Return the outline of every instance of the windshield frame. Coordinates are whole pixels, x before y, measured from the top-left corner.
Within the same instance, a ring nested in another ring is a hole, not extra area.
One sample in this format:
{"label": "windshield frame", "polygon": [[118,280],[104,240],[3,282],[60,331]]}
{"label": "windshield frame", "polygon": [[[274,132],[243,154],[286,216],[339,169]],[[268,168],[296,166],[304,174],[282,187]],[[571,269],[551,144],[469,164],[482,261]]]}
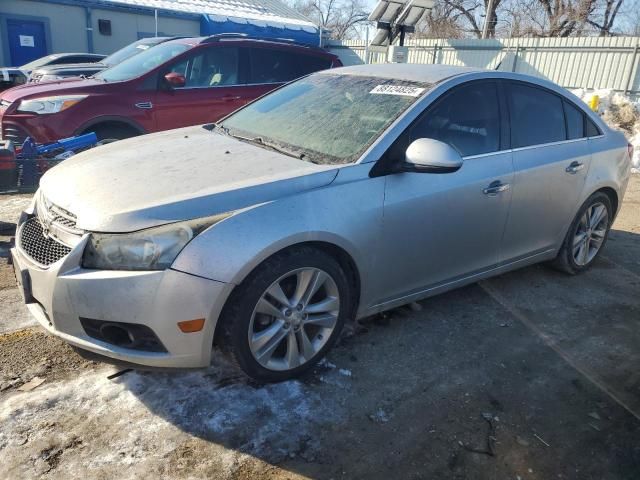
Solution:
{"label": "windshield frame", "polygon": [[[131,43],[112,53],[106,57],[99,62],[109,67],[109,68],[118,64],[125,60],[141,53],[155,46],[165,42],[167,40],[162,40],[155,42],[149,41],[152,39],[158,37],[151,37],[151,39],[141,39]],[[130,54],[130,55],[125,58],[114,63],[108,62],[106,61],[113,57],[118,55],[122,55],[125,50],[132,52],[136,50],[140,50],[140,52]],[[140,46],[147,46],[147,48],[140,48]]]}
{"label": "windshield frame", "polygon": [[[438,84],[426,82],[421,82],[395,77],[387,77],[371,75],[334,72],[330,70],[315,72],[305,76],[298,78],[264,94],[212,124],[205,125],[208,129],[266,149],[272,149],[272,147],[253,140],[262,138],[273,144],[281,145],[283,149],[293,152],[297,150],[301,155],[296,154],[290,155],[306,162],[321,165],[332,166],[336,168],[363,163],[368,163],[367,157],[372,150],[391,133],[392,134],[399,122],[409,115],[413,118],[418,114],[410,115],[417,107],[419,112],[423,110],[425,99]],[[291,85],[304,80],[312,76],[321,76],[319,75],[368,78],[378,80],[382,82],[391,82],[395,81],[409,83],[424,89],[413,102],[403,109],[375,136],[365,144],[354,154],[347,157],[339,157],[299,147],[267,136],[255,135],[250,132],[231,126],[224,125],[226,121],[254,103]],[[331,162],[317,162],[312,160],[313,157],[319,157],[332,158]],[[404,129],[397,133],[394,138],[399,136]]]}

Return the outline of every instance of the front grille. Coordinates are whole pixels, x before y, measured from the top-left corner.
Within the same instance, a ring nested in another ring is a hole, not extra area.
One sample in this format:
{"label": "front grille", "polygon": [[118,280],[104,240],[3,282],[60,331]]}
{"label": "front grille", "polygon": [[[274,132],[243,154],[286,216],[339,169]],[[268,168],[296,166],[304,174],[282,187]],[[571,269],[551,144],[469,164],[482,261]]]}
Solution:
{"label": "front grille", "polygon": [[81,233],[76,229],[77,221],[77,217],[73,214],[62,208],[49,202],[44,196],[41,196],[38,201],[37,206],[37,214],[43,224],[49,224],[55,227],[60,227],[72,233]]}
{"label": "front grille", "polygon": [[71,249],[65,245],[46,235],[42,226],[37,217],[33,217],[27,220],[21,229],[19,237],[19,245],[26,255],[38,264],[46,267],[58,261],[70,253]]}
{"label": "front grille", "polygon": [[2,135],[3,140],[11,140],[14,144],[18,145],[22,145],[27,137],[29,136],[27,132],[20,127],[12,125],[4,125]]}
{"label": "front grille", "polygon": [[64,227],[68,229],[75,230],[77,225],[76,220],[76,216],[69,212],[55,205],[49,205],[49,214],[51,217],[51,223],[59,225]]}

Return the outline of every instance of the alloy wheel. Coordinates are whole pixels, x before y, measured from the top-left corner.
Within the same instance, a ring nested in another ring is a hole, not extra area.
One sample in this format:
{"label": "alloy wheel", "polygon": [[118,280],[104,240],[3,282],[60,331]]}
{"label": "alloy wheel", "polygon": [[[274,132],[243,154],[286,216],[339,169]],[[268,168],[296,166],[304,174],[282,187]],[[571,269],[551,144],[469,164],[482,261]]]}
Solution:
{"label": "alloy wheel", "polygon": [[320,269],[309,267],[290,271],[271,284],[263,293],[253,311],[248,330],[248,339],[251,352],[256,361],[267,369],[280,371],[293,369],[307,363],[319,352],[329,339],[336,326],[340,310],[340,295],[335,281],[329,274]]}
{"label": "alloy wheel", "polygon": [[605,239],[608,227],[608,213],[607,209],[603,203],[597,202],[588,207],[579,222],[574,236],[572,253],[575,263],[580,266],[584,266],[590,263],[598,253]]}

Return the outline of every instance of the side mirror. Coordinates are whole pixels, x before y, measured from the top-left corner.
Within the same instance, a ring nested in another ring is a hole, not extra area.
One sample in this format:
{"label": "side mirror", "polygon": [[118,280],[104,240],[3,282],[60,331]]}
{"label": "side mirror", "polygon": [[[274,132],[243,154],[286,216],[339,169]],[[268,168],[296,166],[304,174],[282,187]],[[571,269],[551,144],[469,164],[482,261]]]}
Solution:
{"label": "side mirror", "polygon": [[450,173],[459,170],[463,164],[463,160],[461,156],[454,148],[447,144],[437,140],[428,138],[420,138],[412,142],[406,150],[405,161],[399,166],[399,170],[403,172],[434,173]]}
{"label": "side mirror", "polygon": [[164,76],[165,81],[166,81],[170,88],[174,89],[184,87],[186,84],[186,80],[184,76],[178,73],[174,72],[170,72]]}

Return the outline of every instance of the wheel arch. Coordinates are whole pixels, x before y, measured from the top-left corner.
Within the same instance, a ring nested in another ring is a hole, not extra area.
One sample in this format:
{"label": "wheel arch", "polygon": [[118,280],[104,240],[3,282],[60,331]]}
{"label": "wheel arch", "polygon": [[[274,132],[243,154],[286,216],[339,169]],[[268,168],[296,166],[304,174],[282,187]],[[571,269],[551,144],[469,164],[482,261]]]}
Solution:
{"label": "wheel arch", "polygon": [[[353,297],[352,310],[348,318],[354,320],[358,311],[361,295],[361,272],[353,256],[344,248],[336,243],[325,240],[307,240],[305,241],[299,241],[270,252],[262,257],[259,262],[255,263],[250,270],[243,272],[241,276],[234,280],[235,287],[226,298],[220,314],[222,317],[222,313],[232,300],[237,289],[257,268],[270,258],[286,251],[298,248],[309,247],[319,250],[333,257],[340,265],[345,272],[353,289],[352,292]],[[217,322],[213,336],[213,344],[217,344],[221,336],[221,330],[220,326],[221,322]]]}
{"label": "wheel arch", "polygon": [[602,192],[607,195],[611,203],[614,219],[618,212],[619,202],[618,193],[614,188],[606,186],[598,189],[594,193]]}
{"label": "wheel arch", "polygon": [[135,121],[125,117],[117,116],[99,116],[88,121],[75,130],[75,135],[80,135],[85,133],[89,133],[93,129],[100,126],[117,126],[129,129],[139,135],[147,133],[143,127]]}

